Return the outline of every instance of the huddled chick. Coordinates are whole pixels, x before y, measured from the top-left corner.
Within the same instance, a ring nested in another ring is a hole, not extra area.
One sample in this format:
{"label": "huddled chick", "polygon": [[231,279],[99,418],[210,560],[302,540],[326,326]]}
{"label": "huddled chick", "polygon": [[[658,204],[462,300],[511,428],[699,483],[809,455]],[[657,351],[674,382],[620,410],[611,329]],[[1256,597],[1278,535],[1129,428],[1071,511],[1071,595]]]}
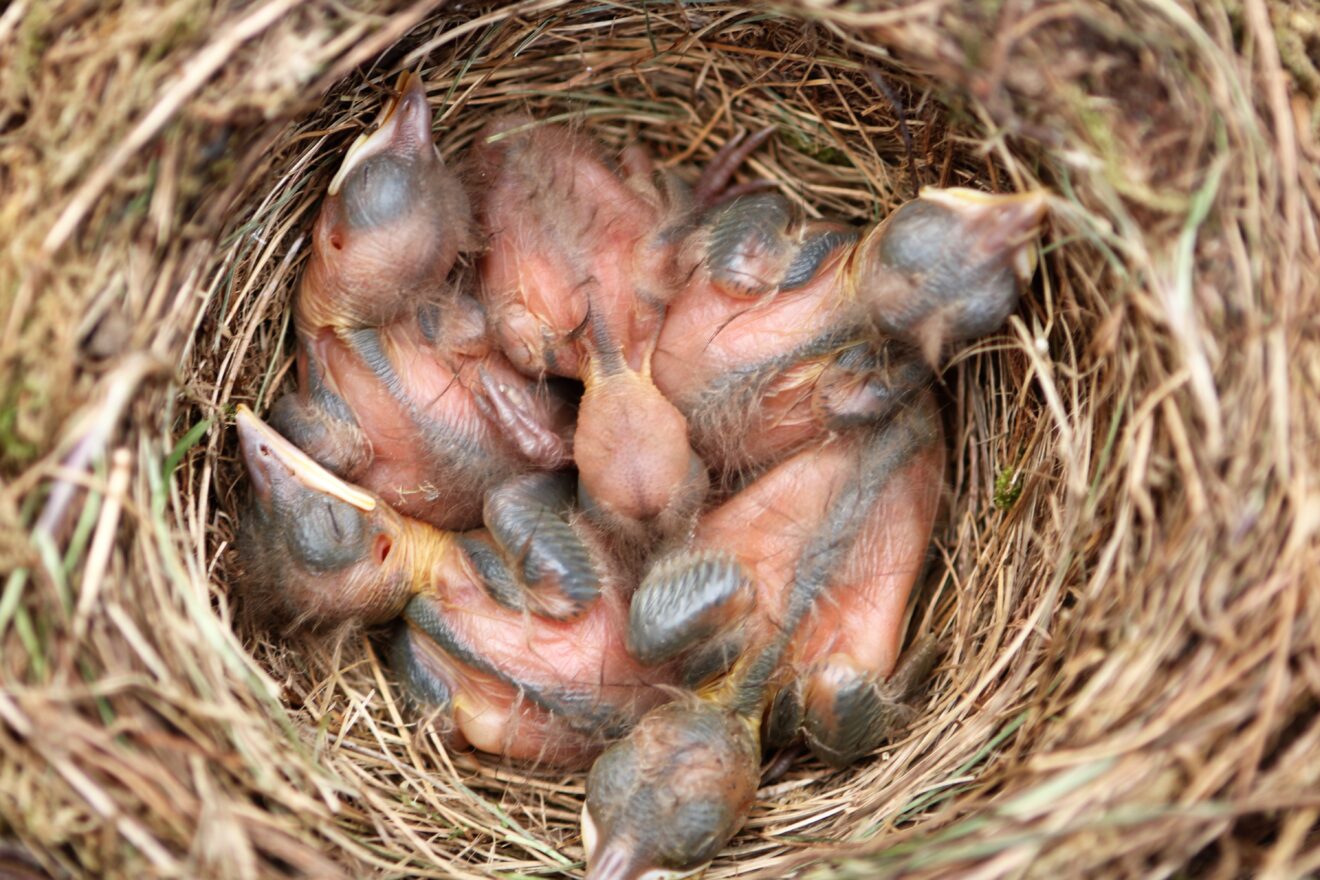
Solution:
{"label": "huddled chick", "polygon": [[946,347],[996,330],[1015,306],[1045,211],[1045,195],[928,189],[870,229],[802,218],[781,195],[726,187],[733,170],[769,133],[728,145],[691,190],[633,146],[615,163],[585,134],[514,115],[489,124],[472,150],[469,188],[439,158],[423,83],[407,74],[376,131],[355,143],[329,186],[295,302],[299,389],[274,405],[270,425],[241,408],[237,428],[253,491],[239,546],[254,601],[299,625],[388,624],[395,672],[418,699],[446,713],[454,742],[514,758],[592,767],[582,821],[589,876],[605,880],[684,875],[708,863],[743,823],[758,782],[763,747],[802,742],[831,765],[852,763],[903,727],[936,654],[928,640],[899,658],[905,607],[924,564],[941,494],[944,446],[931,380]]}

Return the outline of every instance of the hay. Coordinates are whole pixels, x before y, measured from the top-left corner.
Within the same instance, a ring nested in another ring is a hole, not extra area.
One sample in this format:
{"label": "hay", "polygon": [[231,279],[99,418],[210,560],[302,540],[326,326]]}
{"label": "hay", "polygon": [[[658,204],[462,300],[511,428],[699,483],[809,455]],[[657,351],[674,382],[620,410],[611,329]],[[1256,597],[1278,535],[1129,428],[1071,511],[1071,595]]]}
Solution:
{"label": "hay", "polygon": [[709,876],[1042,875],[1301,875],[1320,871],[1320,617],[1317,588],[1317,208],[1320,203],[1320,18],[1304,1],[1182,5],[1173,0],[914,4],[878,11],[806,0],[767,11],[758,4],[529,2],[495,9],[381,2],[369,13],[331,2],[15,2],[0,14],[0,292],[0,569],[0,870],[34,863],[55,876],[550,876],[576,873],[582,778],[448,752],[400,698],[365,637],[295,645],[240,625],[228,586],[239,472],[226,419],[239,401],[263,408],[287,382],[286,310],[318,198],[347,143],[376,112],[394,72],[419,65],[441,107],[441,147],[457,156],[492,112],[513,106],[578,120],[614,146],[639,137],[672,163],[700,163],[740,127],[780,126],[750,167],[808,210],[863,220],[881,216],[923,183],[1050,187],[1057,195],[1039,281],[1004,333],[958,355],[946,378],[952,458],[949,510],[912,629],[935,628],[949,648],[918,724],[877,758],[836,774],[800,757],[763,791],[750,823]]}

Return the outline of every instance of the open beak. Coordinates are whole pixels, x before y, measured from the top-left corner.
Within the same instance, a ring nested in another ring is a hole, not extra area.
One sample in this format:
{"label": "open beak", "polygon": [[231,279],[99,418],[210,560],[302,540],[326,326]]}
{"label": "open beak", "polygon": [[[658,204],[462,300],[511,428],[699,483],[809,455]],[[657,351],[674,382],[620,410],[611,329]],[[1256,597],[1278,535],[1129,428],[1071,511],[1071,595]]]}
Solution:
{"label": "open beak", "polygon": [[264,501],[269,499],[279,484],[293,482],[304,490],[331,496],[347,503],[365,512],[374,511],[377,502],[374,496],[336,477],[260,419],[246,405],[240,405],[237,410],[236,425],[245,462],[258,497]]}
{"label": "open beak", "polygon": [[1002,254],[1008,258],[1019,280],[1028,281],[1035,270],[1035,250],[1029,246],[1036,238],[1047,210],[1047,194],[1042,191],[1007,194],[991,194],[966,188],[943,189],[924,187],[919,194],[921,199],[944,206],[962,217],[979,250],[986,255]]}
{"label": "open beak", "polygon": [[350,147],[341,166],[329,185],[328,194],[335,197],[352,171],[372,156],[391,150],[406,153],[435,148],[432,142],[430,126],[430,111],[421,79],[415,75],[405,71],[396,85],[397,96],[385,109],[377,124],[376,130],[369,135],[360,135]]}

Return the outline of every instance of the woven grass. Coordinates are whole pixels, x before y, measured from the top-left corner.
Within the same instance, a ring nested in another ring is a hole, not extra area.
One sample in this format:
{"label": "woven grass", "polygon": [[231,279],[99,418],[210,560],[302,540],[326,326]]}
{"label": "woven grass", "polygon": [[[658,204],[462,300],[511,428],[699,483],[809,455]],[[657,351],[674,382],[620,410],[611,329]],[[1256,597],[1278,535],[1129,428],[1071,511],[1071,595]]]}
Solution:
{"label": "woven grass", "polygon": [[800,756],[763,789],[749,824],[708,876],[1228,876],[1320,873],[1320,493],[1320,363],[1316,343],[1320,137],[1320,17],[1305,1],[1196,4],[1165,0],[908,4],[864,12],[859,4],[644,3],[376,4],[370,12],[327,0],[253,2],[14,0],[0,21],[0,573],[0,872],[39,868],[53,876],[576,876],[583,777],[447,752],[425,719],[405,705],[365,634],[294,642],[241,621],[242,597],[231,591],[233,516],[243,489],[229,418],[238,402],[263,410],[289,381],[287,308],[319,197],[350,140],[375,116],[397,71],[418,68],[430,86],[443,152],[456,160],[491,114],[516,107],[583,125],[614,147],[636,139],[690,174],[738,129],[779,128],[746,175],[771,180],[807,211],[865,221],[882,216],[924,183],[1055,192],[1038,280],[1004,332],[956,354],[944,378],[951,461],[947,508],[911,629],[937,631],[947,648],[918,723],[877,757],[837,773]]}

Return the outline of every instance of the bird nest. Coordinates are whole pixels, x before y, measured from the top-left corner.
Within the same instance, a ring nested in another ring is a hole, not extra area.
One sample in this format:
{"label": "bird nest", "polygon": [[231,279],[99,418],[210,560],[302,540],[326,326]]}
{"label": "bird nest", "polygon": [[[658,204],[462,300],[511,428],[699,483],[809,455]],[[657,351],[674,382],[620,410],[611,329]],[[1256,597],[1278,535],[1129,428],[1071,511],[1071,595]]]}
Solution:
{"label": "bird nest", "polygon": [[429,720],[406,704],[366,633],[291,640],[243,619],[231,544],[243,483],[230,416],[241,402],[261,411],[291,382],[288,306],[319,200],[346,147],[378,112],[399,70],[418,70],[428,84],[444,156],[461,157],[483,123],[510,108],[584,127],[613,148],[637,141],[688,176],[739,130],[777,129],[741,177],[768,180],[808,214],[874,222],[926,184],[1054,193],[1036,281],[1002,332],[955,353],[940,383],[951,461],[943,516],[908,631],[937,633],[945,653],[913,727],[877,755],[841,772],[796,754],[763,786],[749,822],[708,876],[1042,875],[1305,874],[1320,871],[1320,631],[1316,312],[1320,18],[1302,2],[914,4],[865,12],[862,4],[670,2],[377,3],[369,13],[331,2],[15,3],[0,13],[0,283],[6,306],[0,330],[0,869],[37,866],[53,876],[576,876],[583,776],[447,750]]}

